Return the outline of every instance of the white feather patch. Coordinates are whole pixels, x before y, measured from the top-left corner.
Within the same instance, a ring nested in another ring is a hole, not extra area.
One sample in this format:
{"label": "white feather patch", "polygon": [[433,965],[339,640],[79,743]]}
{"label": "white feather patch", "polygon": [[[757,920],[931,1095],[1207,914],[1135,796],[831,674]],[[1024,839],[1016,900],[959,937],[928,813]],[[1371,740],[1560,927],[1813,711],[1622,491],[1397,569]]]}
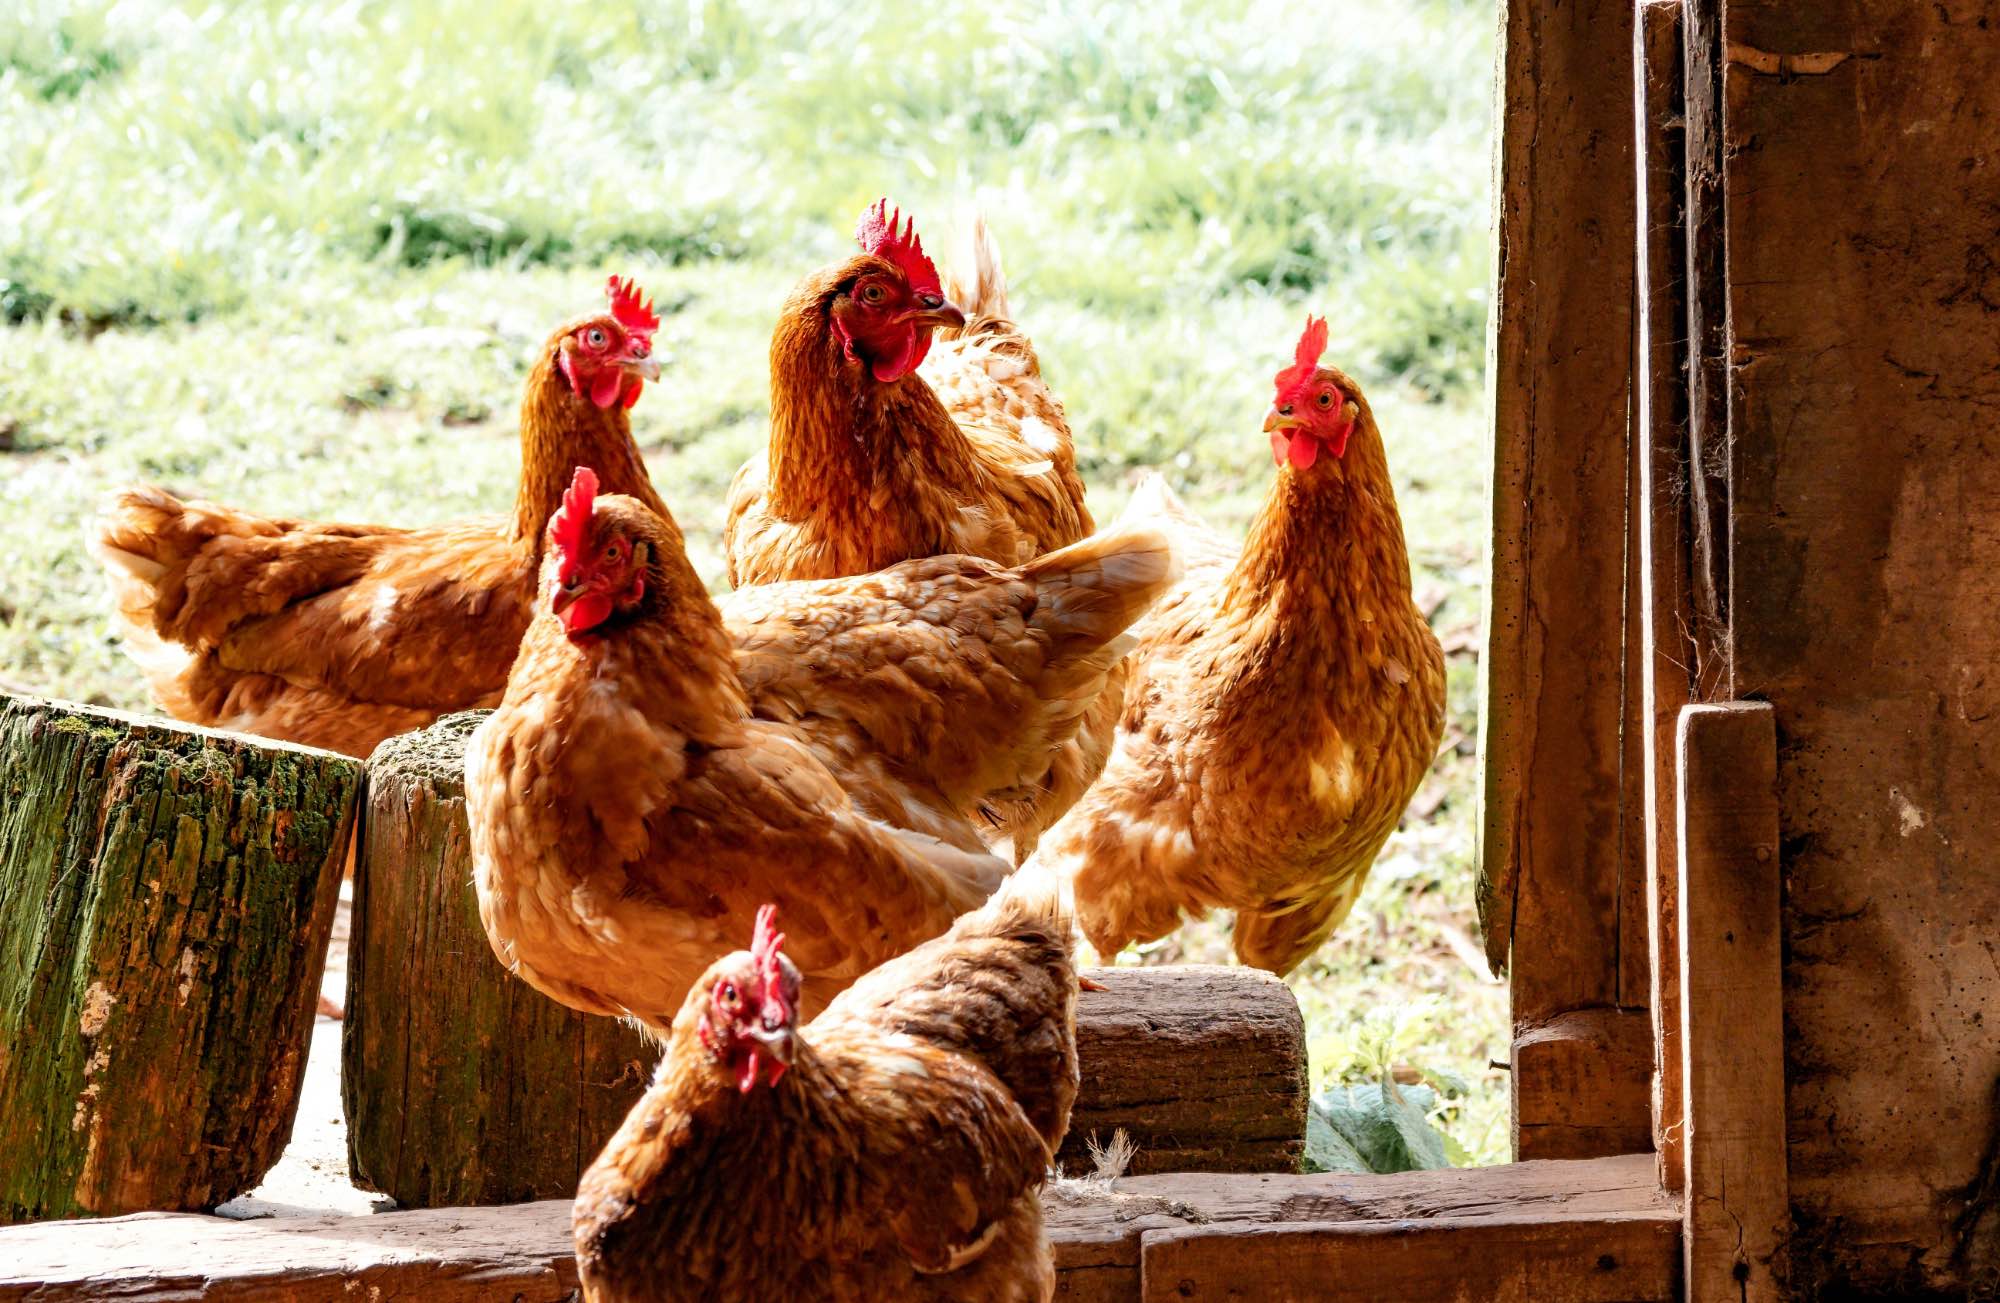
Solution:
{"label": "white feather patch", "polygon": [[1062,438],[1052,426],[1035,416],[1028,416],[1021,422],[1020,437],[1031,448],[1051,457],[1063,447]]}

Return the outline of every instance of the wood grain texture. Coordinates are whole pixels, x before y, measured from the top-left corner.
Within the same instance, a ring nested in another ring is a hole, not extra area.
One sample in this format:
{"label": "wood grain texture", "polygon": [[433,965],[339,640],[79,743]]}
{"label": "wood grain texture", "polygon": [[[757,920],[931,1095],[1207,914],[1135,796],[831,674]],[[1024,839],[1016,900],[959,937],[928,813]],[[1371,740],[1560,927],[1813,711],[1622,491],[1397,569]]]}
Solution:
{"label": "wood grain texture", "polygon": [[1495,970],[1511,962],[1517,1023],[1533,1023],[1567,1010],[1617,1003],[1626,512],[1628,377],[1631,369],[1633,264],[1631,4],[1593,0],[1567,6],[1510,5],[1502,45],[1503,129],[1500,135],[1496,224],[1499,249],[1494,373],[1495,451],[1488,637],[1482,668],[1481,918]]}
{"label": "wood grain texture", "polygon": [[290,1133],[360,776],[360,763],[329,753],[61,703],[0,696],[0,1136],[0,1221],[210,1207],[250,1189],[277,1160]]}
{"label": "wood grain texture", "polygon": [[1126,1171],[1134,1175],[1162,1172],[1297,1172],[1303,1155],[1308,1093],[1306,1038],[1298,1004],[1282,981],[1262,970],[1214,966],[1085,970],[1085,975],[1108,989],[1079,995],[1077,1034],[1081,1087],[1058,1162],[1070,1173],[1091,1171],[1088,1146],[1122,1128],[1139,1147]]}
{"label": "wood grain texture", "polygon": [[[1640,739],[1626,724],[1641,708],[1636,532],[1627,507],[1637,481],[1632,432],[1636,223],[1632,4],[1606,1],[1563,6],[1508,5],[1501,54],[1503,125],[1499,140],[1494,388],[1495,451],[1487,647],[1482,657],[1479,909],[1491,963],[1509,970],[1516,1035],[1578,1010],[1644,1009],[1649,996]],[[1639,1120],[1650,1117],[1649,1071],[1624,1084],[1617,1109]],[[1523,1116],[1555,1116],[1560,1100],[1528,1101]]]}
{"label": "wood grain texture", "polygon": [[1677,1303],[1675,1222],[1668,1216],[1607,1216],[1580,1209],[1546,1216],[1496,1220],[1445,1218],[1420,1222],[1234,1226],[1220,1232],[1204,1228],[1149,1233],[1145,1240],[1140,1299],[1145,1303],[1177,1303],[1181,1300],[1240,1300],[1253,1303],[1423,1303],[1433,1300],[1475,1300],[1485,1303]]}
{"label": "wood grain texture", "polygon": [[1696,645],[1696,676],[1713,698],[1735,693],[1730,663],[1730,461],[1728,305],[1725,255],[1723,73],[1722,56],[1723,0],[1687,0],[1683,13],[1684,197],[1682,212],[1686,254],[1684,284],[1688,362],[1688,456],[1686,486],[1690,567],[1689,585],[1694,617],[1689,633]]}
{"label": "wood grain texture", "polygon": [[2000,1273],[2000,1222],[1991,1199],[1996,1160],[2000,905],[1992,848],[2000,842],[2000,619],[2000,235],[2000,169],[1993,166],[2000,111],[2000,23],[1987,5],[1892,0],[1864,6],[1732,2],[1723,7],[1732,456],[1732,615],[1737,693],[1770,699],[1778,716],[1780,829],[1785,849],[1786,1038],[1795,1289],[1802,1297],[1956,1297]]}
{"label": "wood grain texture", "polygon": [[1685,1277],[1692,1303],[1777,1303],[1791,1296],[1786,1292],[1789,1215],[1785,1135],[1784,1027],[1775,735],[1772,708],[1763,702],[1689,706],[1681,713],[1678,736],[1680,973],[1685,1115]]}
{"label": "wood grain texture", "polygon": [[1675,733],[1680,708],[1690,700],[1696,649],[1693,638],[1692,543],[1688,510],[1688,378],[1685,205],[1686,191],[1683,0],[1644,0],[1635,25],[1635,122],[1639,155],[1637,232],[1639,365],[1636,369],[1638,485],[1633,514],[1638,523],[1641,704],[1632,729],[1640,738],[1651,1016],[1654,1030],[1653,1123],[1663,1182],[1678,1190],[1684,1173],[1680,1155],[1681,1083],[1677,909]]}
{"label": "wood grain texture", "polygon": [[[1350,1244],[1447,1226],[1484,1260],[1457,1263],[1402,1296],[1412,1301],[1488,1298],[1456,1284],[1467,1269],[1484,1282],[1516,1260],[1509,1242],[1523,1238],[1539,1262],[1567,1235],[1602,1245],[1587,1257],[1561,1256],[1557,1270],[1627,1281],[1629,1295],[1545,1293],[1541,1298],[1664,1298],[1654,1272],[1671,1287],[1678,1208],[1656,1187],[1650,1155],[1571,1163],[1533,1163],[1376,1177],[1177,1174],[1097,1182],[1064,1182],[1043,1195],[1059,1273],[1058,1297],[1077,1303],[1137,1303],[1142,1297],[1142,1255],[1158,1235],[1177,1247],[1185,1237],[1259,1225],[1345,1225]],[[575,1297],[568,1202],[546,1201],[509,1207],[421,1210],[378,1215],[236,1222],[202,1215],[154,1216],[0,1229],[0,1303],[112,1296],[152,1302],[206,1297],[244,1303],[303,1303],[369,1297],[550,1303]],[[1666,1243],[1664,1256],[1650,1248],[1656,1238]]]}
{"label": "wood grain texture", "polygon": [[643,1092],[658,1056],[637,1032],[620,1023],[570,1011],[504,971],[490,950],[477,910],[463,800],[463,742],[484,715],[467,713],[386,742],[372,755],[359,839],[342,1074],[352,1172],[357,1185],[388,1194],[406,1207],[507,1203],[571,1195],[582,1172]]}
{"label": "wood grain texture", "polygon": [[1572,1159],[1651,1150],[1652,1130],[1647,1112],[1634,1104],[1653,1070],[1652,1022],[1644,1010],[1599,1009],[1571,1011],[1538,1025],[1516,1031],[1511,1058],[1513,1118],[1516,1152],[1519,1159]]}

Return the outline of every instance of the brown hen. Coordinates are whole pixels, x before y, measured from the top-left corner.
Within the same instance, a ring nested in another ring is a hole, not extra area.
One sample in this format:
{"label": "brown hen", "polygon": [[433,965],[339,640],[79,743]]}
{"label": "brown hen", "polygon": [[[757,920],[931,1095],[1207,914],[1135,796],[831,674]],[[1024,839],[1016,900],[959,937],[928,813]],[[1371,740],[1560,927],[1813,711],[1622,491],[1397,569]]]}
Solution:
{"label": "brown hen", "polygon": [[928,558],[862,578],[783,586],[753,596],[768,605],[731,629],[694,574],[673,521],[626,497],[596,499],[584,471],[551,528],[540,603],[499,709],[475,734],[468,753],[467,799],[482,917],[499,959],[550,996],[585,1011],[625,1015],[664,1029],[689,985],[766,900],[786,909],[814,1009],[863,972],[941,931],[988,895],[1006,873],[958,811],[971,794],[1031,772],[1045,737],[1061,734],[1125,647],[1124,631],[1173,580],[1166,540],[1144,529],[1091,539],[1013,571],[969,557]]}
{"label": "brown hen", "polygon": [[1190,558],[1187,578],[1143,621],[1123,718],[1104,777],[1044,839],[1039,857],[1074,883],[1080,926],[1103,956],[1167,934],[1190,912],[1235,910],[1234,950],[1241,961],[1286,974],[1322,943],[1351,909],[1369,870],[1434,758],[1444,722],[1445,686],[1443,652],[1412,598],[1409,562],[1381,435],[1365,397],[1347,374],[1317,362],[1327,338],[1324,321],[1309,321],[1292,366],[1281,372],[1266,427],[1280,470],[1236,560],[1157,483],[1141,494],[1134,511],[1175,530]]}
{"label": "brown hen", "polygon": [[584,1176],[574,1205],[574,1229],[585,1298],[593,1303],[750,1303],[754,1300],[809,1299],[837,1303],[1047,1303],[1056,1281],[1038,1194],[1077,1090],[1071,924],[1052,879],[1030,870],[945,935],[863,978],[809,1025],[798,1029],[799,976],[765,912],[752,947],[721,959],[697,982],[678,1013],[655,1083]]}
{"label": "brown hen", "polygon": [[659,320],[631,284],[613,279],[611,311],[568,323],[551,335],[529,376],[521,412],[522,473],[513,514],[420,528],[328,523],[261,516],[143,486],[119,492],[93,527],[90,544],[109,575],[127,648],[145,671],[159,707],[182,719],[364,756],[386,737],[425,726],[442,714],[493,703],[503,686],[531,609],[544,528],[577,464],[601,466],[608,487],[659,505],[631,435],[627,411],[659,369],[650,347]]}
{"label": "brown hen", "polygon": [[[742,467],[731,487],[725,538],[731,583],[743,585],[860,574],[912,558],[954,552],[1017,565],[1093,531],[1063,409],[1043,381],[1033,345],[1012,321],[996,248],[982,221],[975,224],[953,303],[909,222],[899,223],[884,201],[864,215],[858,235],[862,253],[803,280],[783,308],[771,345],[771,431],[767,450]],[[1046,773],[1016,800],[989,803],[983,812],[1018,860],[1101,770],[1123,691],[1121,666],[1075,736],[1052,751]]]}

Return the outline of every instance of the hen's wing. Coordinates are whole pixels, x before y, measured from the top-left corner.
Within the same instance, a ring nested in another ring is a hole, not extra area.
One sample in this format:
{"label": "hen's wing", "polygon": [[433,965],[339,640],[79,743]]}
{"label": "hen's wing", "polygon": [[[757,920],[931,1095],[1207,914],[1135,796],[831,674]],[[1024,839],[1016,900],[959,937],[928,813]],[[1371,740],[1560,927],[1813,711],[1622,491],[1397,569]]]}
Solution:
{"label": "hen's wing", "polygon": [[382,738],[426,723],[441,713],[489,702],[501,689],[532,600],[532,559],[507,540],[504,522],[480,520],[423,529],[320,523],[263,517],[144,488],[119,493],[96,523],[90,542],[110,577],[121,625],[162,706],[181,718],[363,754]]}
{"label": "hen's wing", "polygon": [[814,1037],[843,1034],[854,1025],[980,1061],[1009,1089],[1045,1143],[1044,1163],[1062,1143],[1078,1084],[1074,1031],[1077,984],[1073,961],[1073,919],[1065,885],[1053,873],[1032,865],[1018,871],[983,907],[959,919],[947,933],[874,970],[838,997],[810,1030]]}
{"label": "hen's wing", "polygon": [[[785,921],[789,952],[806,977],[803,1005],[815,1010],[856,976],[947,929],[955,918],[986,900],[1009,867],[983,852],[969,832],[959,845],[866,816],[792,729],[753,720],[732,745],[687,749],[634,727],[622,733],[609,712],[592,721],[589,749],[553,746],[540,731],[513,735],[509,704],[468,751],[468,783],[490,807],[474,823],[488,933],[521,938],[500,960],[546,993],[577,1008],[615,1008],[664,1028],[703,968],[741,942],[762,904],[775,903]],[[596,847],[586,864],[566,852],[568,845]],[[567,755],[559,770],[545,761]]]}
{"label": "hen's wing", "polygon": [[[973,1269],[995,1246],[1025,1201],[1033,1202],[1048,1167],[1046,1143],[1012,1094],[990,1069],[975,1058],[940,1050],[919,1040],[861,1025],[826,1027],[823,1020],[803,1033],[825,1072],[839,1082],[846,1121],[855,1125],[865,1151],[851,1227],[834,1229],[834,1242],[856,1244],[890,1237],[919,1275],[939,1276]],[[941,1279],[938,1298],[981,1297],[948,1289]]]}
{"label": "hen's wing", "polygon": [[1226,869],[1206,861],[1195,832],[1195,801],[1203,794],[1239,787],[1243,775],[1212,770],[1195,741],[1215,724],[1202,713],[1214,687],[1215,667],[1203,637],[1214,619],[1215,584],[1186,578],[1141,623],[1145,631],[1132,658],[1123,714],[1101,777],[1044,836],[1029,867],[1045,866],[1074,884],[1078,921],[1093,946],[1107,959],[1132,941],[1151,941],[1179,926],[1183,907],[1198,908],[1185,884]]}
{"label": "hen's wing", "polygon": [[1092,539],[1013,572],[969,556],[929,557],[851,579],[752,587],[721,600],[736,637],[738,668],[760,716],[800,727],[846,788],[881,818],[914,827],[893,804],[870,799],[869,792],[886,779],[937,794],[959,811],[993,795],[1036,784],[1055,748],[1071,735],[1125,648],[1124,632],[1175,577],[1173,549],[1158,532],[1131,531]]}

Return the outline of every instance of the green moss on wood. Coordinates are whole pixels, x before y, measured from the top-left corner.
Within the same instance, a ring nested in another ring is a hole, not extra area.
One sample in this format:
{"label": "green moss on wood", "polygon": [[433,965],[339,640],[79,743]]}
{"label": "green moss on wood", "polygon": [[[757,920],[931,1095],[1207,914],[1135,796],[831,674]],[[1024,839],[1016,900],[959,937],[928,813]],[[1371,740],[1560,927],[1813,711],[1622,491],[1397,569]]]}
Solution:
{"label": "green moss on wood", "polygon": [[0,695],[0,788],[11,795],[0,813],[0,1221],[212,1206],[254,1185],[282,1150],[292,1119],[349,825],[360,784],[360,764],[348,758],[68,705]]}

